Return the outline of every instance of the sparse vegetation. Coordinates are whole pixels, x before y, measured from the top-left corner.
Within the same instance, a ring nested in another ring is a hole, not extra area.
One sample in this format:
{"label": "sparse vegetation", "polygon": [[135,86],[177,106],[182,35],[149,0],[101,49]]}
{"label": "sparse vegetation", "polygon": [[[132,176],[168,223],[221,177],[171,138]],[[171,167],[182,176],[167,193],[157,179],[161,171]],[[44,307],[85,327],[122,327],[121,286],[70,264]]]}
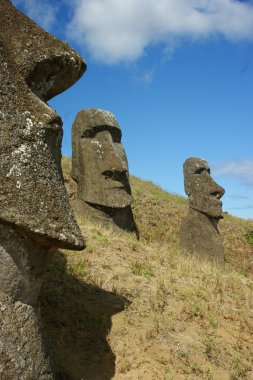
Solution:
{"label": "sparse vegetation", "polygon": [[133,262],[131,265],[132,273],[139,276],[144,276],[145,278],[149,278],[153,276],[153,273],[151,268],[143,265],[143,264],[137,262]]}
{"label": "sparse vegetation", "polygon": [[248,231],[245,235],[245,240],[247,244],[252,245],[253,245],[253,230]]}
{"label": "sparse vegetation", "polygon": [[[87,242],[87,248],[81,252],[58,251],[48,271],[41,295],[41,305],[45,329],[57,369],[58,379],[77,380],[83,379],[94,380],[120,379],[153,380],[253,380],[253,359],[252,354],[253,336],[253,246],[246,238],[248,231],[253,231],[253,222],[225,215],[220,228],[225,247],[226,265],[225,269],[181,255],[178,249],[179,223],[187,211],[187,203],[185,199],[165,192],[151,183],[132,177],[132,187],[134,199],[134,214],[142,237],[141,241],[136,241],[134,237],[125,233],[119,234],[93,225],[84,219],[78,220]],[[75,185],[71,182],[69,159],[64,159],[64,175],[68,182],[67,189],[75,197]]]}

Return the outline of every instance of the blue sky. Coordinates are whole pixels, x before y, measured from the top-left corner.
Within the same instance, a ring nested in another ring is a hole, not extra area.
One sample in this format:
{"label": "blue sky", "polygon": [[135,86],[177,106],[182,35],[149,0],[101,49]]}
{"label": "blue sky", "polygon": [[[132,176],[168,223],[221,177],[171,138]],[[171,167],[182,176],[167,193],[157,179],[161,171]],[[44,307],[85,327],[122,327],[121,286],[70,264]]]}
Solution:
{"label": "blue sky", "polygon": [[168,191],[184,195],[182,166],[185,159],[192,156],[204,158],[209,162],[213,176],[226,190],[223,200],[223,210],[245,218],[253,218],[253,24],[253,2],[230,0],[74,0],[70,2],[66,0],[51,1],[47,0],[14,0],[15,5],[51,33],[68,42],[81,53],[87,63],[88,69],[80,81],[64,93],[50,101],[50,105],[63,117],[64,125],[63,155],[71,155],[71,126],[76,115],[83,108],[102,108],[114,113],[122,129],[123,141],[128,157],[130,173],[157,183]]}

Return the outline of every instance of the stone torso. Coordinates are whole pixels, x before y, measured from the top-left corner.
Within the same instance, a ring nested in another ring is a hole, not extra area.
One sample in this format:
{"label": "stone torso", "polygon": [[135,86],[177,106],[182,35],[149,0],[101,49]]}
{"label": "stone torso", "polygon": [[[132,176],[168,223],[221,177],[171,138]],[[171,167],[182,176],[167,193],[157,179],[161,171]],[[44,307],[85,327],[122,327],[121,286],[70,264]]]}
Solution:
{"label": "stone torso", "polygon": [[183,219],[180,230],[180,248],[185,251],[192,255],[196,256],[203,259],[214,261],[221,264],[224,262],[224,250],[222,242],[217,226],[217,220],[213,219],[207,215],[192,209],[189,209],[189,212],[186,218]]}

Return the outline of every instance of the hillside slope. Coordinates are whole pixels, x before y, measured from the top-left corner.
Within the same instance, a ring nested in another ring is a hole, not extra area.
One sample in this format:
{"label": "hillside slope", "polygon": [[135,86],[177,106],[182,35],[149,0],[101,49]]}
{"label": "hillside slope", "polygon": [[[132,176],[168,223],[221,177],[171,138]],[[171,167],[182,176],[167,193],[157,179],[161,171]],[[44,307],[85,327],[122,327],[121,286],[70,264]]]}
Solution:
{"label": "hillside slope", "polygon": [[[55,364],[58,379],[79,380],[135,379],[152,380],[214,379],[220,380],[253,379],[253,358],[252,354],[253,338],[253,251],[252,238],[253,222],[226,215],[220,225],[221,235],[224,241],[227,266],[223,270],[207,263],[202,263],[181,254],[178,249],[178,241],[180,221],[187,212],[187,200],[164,191],[154,184],[131,177],[133,196],[133,210],[142,239],[138,241],[132,236],[125,233],[119,234],[92,224],[84,219],[78,221],[87,242],[86,250],[79,252],[58,251],[50,266],[41,293],[41,306],[45,332]],[[75,185],[70,176],[71,164],[69,158],[63,158],[64,179],[71,200],[75,197]]]}

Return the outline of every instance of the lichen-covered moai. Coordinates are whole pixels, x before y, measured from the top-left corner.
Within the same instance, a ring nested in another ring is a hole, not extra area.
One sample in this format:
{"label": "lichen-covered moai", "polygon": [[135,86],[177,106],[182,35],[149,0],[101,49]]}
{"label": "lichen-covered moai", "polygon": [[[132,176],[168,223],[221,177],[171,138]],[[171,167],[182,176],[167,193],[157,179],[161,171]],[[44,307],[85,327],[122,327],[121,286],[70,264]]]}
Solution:
{"label": "lichen-covered moai", "polygon": [[180,245],[181,249],[200,258],[219,263],[224,263],[224,249],[218,229],[218,223],[222,216],[222,203],[220,199],[224,194],[224,189],[215,182],[210,175],[210,168],[206,161],[199,158],[188,158],[184,164],[184,179],[185,191],[189,198],[189,211],[187,216],[182,221],[180,232]]}
{"label": "lichen-covered moai", "polygon": [[131,191],[129,180],[128,164],[124,148],[121,142],[121,130],[115,116],[110,112],[97,109],[87,109],[79,112],[72,127],[72,177],[77,184],[77,197],[75,203],[75,208],[78,213],[99,222],[104,225],[129,231],[138,234],[131,207]]}
{"label": "lichen-covered moai", "polygon": [[62,120],[45,102],[65,90],[78,80],[85,70],[85,64],[80,56],[65,43],[48,34],[15,8],[9,0],[0,0],[0,161],[0,316],[1,320],[0,339],[0,379],[52,379],[48,361],[39,346],[43,347],[39,331],[39,325],[35,308],[43,274],[53,249],[60,247],[71,249],[81,249],[84,243],[79,229],[71,211],[63,181],[60,162],[61,158]]}

